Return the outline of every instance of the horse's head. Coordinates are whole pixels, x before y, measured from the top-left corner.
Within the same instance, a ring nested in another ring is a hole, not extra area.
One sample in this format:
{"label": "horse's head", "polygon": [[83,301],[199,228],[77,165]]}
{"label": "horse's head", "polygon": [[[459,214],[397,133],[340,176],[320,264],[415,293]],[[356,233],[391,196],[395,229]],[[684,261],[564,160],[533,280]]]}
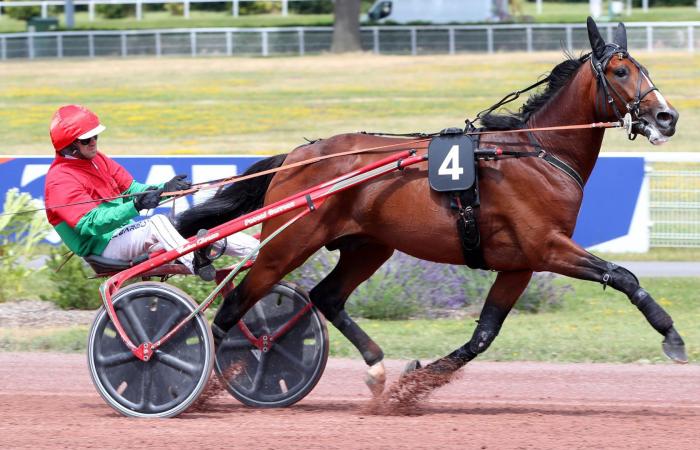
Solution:
{"label": "horse's head", "polygon": [[590,59],[594,74],[597,79],[598,89],[597,107],[608,118],[612,112],[619,121],[628,111],[636,123],[632,127],[633,137],[638,133],[646,136],[651,143],[657,145],[666,142],[674,133],[679,114],[666,100],[651,80],[646,69],[630,56],[627,50],[627,39],[625,26],[620,22],[615,32],[613,42],[606,44],[592,18],[588,17],[587,27],[592,50]]}

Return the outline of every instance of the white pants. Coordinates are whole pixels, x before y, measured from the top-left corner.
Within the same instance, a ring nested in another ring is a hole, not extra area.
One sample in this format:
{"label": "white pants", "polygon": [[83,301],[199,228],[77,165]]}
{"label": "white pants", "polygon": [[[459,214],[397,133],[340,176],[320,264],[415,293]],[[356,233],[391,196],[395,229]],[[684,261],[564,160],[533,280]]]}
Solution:
{"label": "white pants", "polygon": [[[115,232],[101,256],[108,258],[122,260],[131,260],[140,255],[147,252],[152,252],[162,249],[168,251],[183,245],[188,241],[180,235],[166,216],[162,215],[155,215],[145,220],[127,225]],[[240,257],[245,256],[254,250],[260,241],[244,233],[240,232],[226,238],[227,242],[225,254],[231,256]],[[194,273],[193,266],[193,252],[180,257],[179,260],[184,264]]]}

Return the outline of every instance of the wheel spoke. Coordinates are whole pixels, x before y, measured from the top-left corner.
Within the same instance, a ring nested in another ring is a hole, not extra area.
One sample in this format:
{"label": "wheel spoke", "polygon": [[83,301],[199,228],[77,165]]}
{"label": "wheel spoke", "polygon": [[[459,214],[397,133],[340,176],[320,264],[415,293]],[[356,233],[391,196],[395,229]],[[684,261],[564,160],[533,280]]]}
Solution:
{"label": "wheel spoke", "polygon": [[304,373],[307,369],[307,366],[298,358],[279,345],[273,345],[270,349],[275,351],[290,362],[294,366],[300,371]]}
{"label": "wheel spoke", "polygon": [[163,324],[154,336],[155,337],[154,342],[160,339],[162,339],[165,334],[170,331],[171,328],[177,323],[180,318],[179,314],[171,314]]}
{"label": "wheel spoke", "polygon": [[119,366],[119,365],[127,363],[136,359],[136,357],[131,351],[127,351],[121,353],[113,354],[109,356],[97,355],[96,359],[98,364],[104,368]]}
{"label": "wheel spoke", "polygon": [[238,339],[234,340],[224,340],[222,344],[221,343],[221,348],[233,349],[237,349],[254,347],[253,343],[246,339]]}
{"label": "wheel spoke", "polygon": [[256,302],[253,308],[254,311],[260,320],[261,324],[261,330],[269,331],[269,328],[266,317],[262,302],[258,301],[259,302]]}
{"label": "wheel spoke", "polygon": [[151,410],[151,406],[152,382],[152,364],[146,363],[143,368],[142,389],[142,395],[140,403],[141,407],[148,411]]}
{"label": "wheel spoke", "polygon": [[265,367],[267,359],[267,353],[262,353],[252,384],[250,391],[252,393],[257,392],[260,387],[263,378],[264,372]]}
{"label": "wheel spoke", "polygon": [[167,353],[160,349],[156,351],[155,356],[158,361],[170,367],[180,371],[186,373],[192,377],[196,376],[198,372],[198,367],[195,365]]}
{"label": "wheel spoke", "polygon": [[149,342],[149,338],[145,330],[136,313],[133,308],[134,302],[129,302],[122,308],[130,325],[136,336],[141,342],[134,344],[141,344],[139,343]]}

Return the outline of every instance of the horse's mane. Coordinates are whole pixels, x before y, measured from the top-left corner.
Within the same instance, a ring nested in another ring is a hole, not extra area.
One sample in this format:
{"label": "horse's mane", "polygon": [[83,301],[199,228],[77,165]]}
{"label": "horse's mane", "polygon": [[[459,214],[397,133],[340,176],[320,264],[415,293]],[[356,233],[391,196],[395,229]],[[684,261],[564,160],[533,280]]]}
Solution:
{"label": "horse's mane", "polygon": [[549,81],[546,88],[540,93],[531,95],[530,97],[517,113],[509,112],[505,114],[498,114],[490,113],[479,119],[481,123],[487,130],[502,130],[524,128],[530,117],[552,99],[561,88],[566,85],[573,75],[589,57],[589,53],[577,58],[569,54],[566,54],[567,58],[552,69],[549,75]]}

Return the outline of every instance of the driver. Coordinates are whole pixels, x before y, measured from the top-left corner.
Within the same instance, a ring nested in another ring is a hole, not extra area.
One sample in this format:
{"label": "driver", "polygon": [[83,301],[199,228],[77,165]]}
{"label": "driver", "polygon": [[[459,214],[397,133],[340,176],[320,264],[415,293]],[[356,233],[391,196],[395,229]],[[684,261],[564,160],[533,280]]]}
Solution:
{"label": "driver", "polygon": [[[191,184],[184,175],[178,175],[162,185],[148,185],[139,183],[120,165],[97,150],[98,135],[105,130],[97,115],[81,105],[65,105],[56,111],[50,125],[50,135],[56,154],[46,177],[45,188],[45,205],[73,204],[67,207],[47,209],[48,220],[71,251],[82,257],[95,255],[121,260],[131,260],[144,253],[162,249],[169,251],[187,243],[186,239],[179,234],[166,216],[157,214],[138,222],[132,220],[142,210],[149,210],[158,207],[163,192],[172,192],[190,188]],[[232,256],[246,256],[258,246],[258,240],[244,233],[238,233],[226,238],[225,254]],[[193,252],[178,258],[190,271],[208,281],[214,280],[215,271],[210,262]],[[147,193],[138,196],[108,200],[103,199],[143,192]]]}

